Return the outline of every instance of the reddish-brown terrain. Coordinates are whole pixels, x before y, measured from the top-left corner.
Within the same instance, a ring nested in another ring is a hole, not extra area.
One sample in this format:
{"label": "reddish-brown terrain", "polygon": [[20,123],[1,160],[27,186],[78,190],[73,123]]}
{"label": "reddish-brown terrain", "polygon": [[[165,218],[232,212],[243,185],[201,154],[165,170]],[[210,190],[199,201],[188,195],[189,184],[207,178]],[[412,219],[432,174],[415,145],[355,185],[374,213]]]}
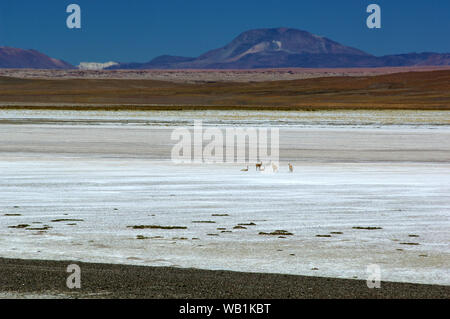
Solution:
{"label": "reddish-brown terrain", "polygon": [[286,110],[305,109],[309,110],[320,109],[431,109],[450,110],[450,69],[437,71],[407,72],[367,76],[348,76],[320,77],[296,80],[251,82],[222,81],[200,82],[195,83],[138,79],[64,79],[36,79],[0,77],[0,108],[94,109],[210,109],[265,109]]}

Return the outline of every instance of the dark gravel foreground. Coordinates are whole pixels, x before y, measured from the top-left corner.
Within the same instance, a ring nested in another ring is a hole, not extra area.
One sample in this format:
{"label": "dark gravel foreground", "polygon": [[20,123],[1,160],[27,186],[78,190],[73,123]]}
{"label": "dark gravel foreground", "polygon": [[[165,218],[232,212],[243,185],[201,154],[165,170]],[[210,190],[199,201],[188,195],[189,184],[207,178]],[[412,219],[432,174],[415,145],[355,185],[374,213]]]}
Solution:
{"label": "dark gravel foreground", "polygon": [[[381,289],[368,289],[364,280],[354,280],[274,274],[248,273],[175,268],[86,263],[67,261],[52,261],[5,259],[0,258],[0,294],[8,296],[12,294],[20,297],[23,293],[35,295],[51,295],[69,298],[169,298],[224,299],[228,298],[241,299],[289,299],[314,298],[450,298],[450,286],[427,285],[403,283],[381,282]],[[66,286],[66,279],[70,274],[66,272],[66,267],[74,262],[81,267],[81,280],[82,288],[70,290]]]}

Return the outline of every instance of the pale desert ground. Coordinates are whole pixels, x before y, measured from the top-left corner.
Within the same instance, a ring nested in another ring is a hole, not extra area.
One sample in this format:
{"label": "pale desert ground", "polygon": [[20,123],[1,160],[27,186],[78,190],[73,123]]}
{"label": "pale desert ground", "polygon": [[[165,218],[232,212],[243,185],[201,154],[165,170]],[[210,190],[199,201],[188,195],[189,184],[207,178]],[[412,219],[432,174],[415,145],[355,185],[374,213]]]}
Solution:
{"label": "pale desert ground", "polygon": [[140,80],[153,80],[185,83],[208,82],[256,82],[309,79],[324,77],[355,76],[373,76],[387,74],[406,72],[423,72],[439,70],[449,70],[450,66],[424,66],[422,67],[394,67],[372,68],[310,68],[268,69],[238,70],[99,70],[95,71],[91,70],[46,70],[24,69],[0,69],[0,76],[27,79],[59,79],[63,80],[72,79],[117,79]]}
{"label": "pale desert ground", "polygon": [[[379,264],[383,280],[405,282],[450,285],[450,128],[448,112],[395,111],[275,112],[113,112],[19,111],[9,110],[0,112],[0,257],[33,259],[70,260],[155,266],[166,266],[365,279],[368,264]],[[275,174],[256,172],[253,165],[248,172],[241,172],[242,164],[174,164],[170,157],[173,144],[170,135],[175,127],[189,126],[200,116],[205,126],[276,127],[280,129],[280,171]],[[137,225],[182,226],[186,229],[132,229]],[[259,235],[283,229],[293,235],[280,236]],[[287,162],[295,164],[294,173],[288,173]]]}

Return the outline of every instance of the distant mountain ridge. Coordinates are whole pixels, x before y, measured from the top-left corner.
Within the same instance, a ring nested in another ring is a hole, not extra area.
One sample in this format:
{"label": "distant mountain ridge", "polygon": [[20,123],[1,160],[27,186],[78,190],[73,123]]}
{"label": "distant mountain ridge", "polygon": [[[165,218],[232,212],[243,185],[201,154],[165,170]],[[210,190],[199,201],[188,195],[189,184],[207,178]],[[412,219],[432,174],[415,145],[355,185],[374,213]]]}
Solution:
{"label": "distant mountain ridge", "polygon": [[[306,31],[288,28],[274,28],[272,29],[257,29],[244,32],[223,47],[209,51],[197,57],[187,57],[164,55],[144,63],[115,63],[110,65],[92,62],[80,64],[79,69],[205,69],[247,69],[270,68],[334,68],[367,67],[425,66],[450,66],[450,53],[435,53],[431,52],[390,55],[378,57],[362,51],[358,49],[343,45],[327,38],[312,34]],[[26,50],[7,47],[0,47],[0,68],[68,69],[76,68],[67,62],[49,57],[35,50]]]}
{"label": "distant mountain ridge", "polygon": [[22,68],[45,69],[69,69],[74,68],[72,65],[64,61],[53,58],[46,55],[35,50],[27,50],[15,48],[7,47],[0,47],[0,68]]}
{"label": "distant mountain ridge", "polygon": [[327,38],[315,35],[305,31],[287,28],[277,28],[273,29],[259,29],[247,31],[241,34],[224,47],[207,52],[196,58],[164,55],[156,58],[146,63],[121,63],[109,69],[239,69],[300,67],[309,68],[358,67],[412,66],[450,65],[450,54],[428,53],[417,53],[394,55],[379,57],[369,54],[358,49],[342,45]]}

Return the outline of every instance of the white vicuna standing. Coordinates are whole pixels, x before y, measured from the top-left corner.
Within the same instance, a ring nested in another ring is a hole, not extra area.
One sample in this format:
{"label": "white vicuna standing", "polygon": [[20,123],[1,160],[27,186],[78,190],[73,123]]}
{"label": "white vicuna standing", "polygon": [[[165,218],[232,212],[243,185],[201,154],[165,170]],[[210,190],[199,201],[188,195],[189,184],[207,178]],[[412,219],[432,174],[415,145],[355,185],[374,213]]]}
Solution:
{"label": "white vicuna standing", "polygon": [[271,163],[271,164],[273,172],[278,172],[279,167],[278,166],[276,163],[272,162]]}

